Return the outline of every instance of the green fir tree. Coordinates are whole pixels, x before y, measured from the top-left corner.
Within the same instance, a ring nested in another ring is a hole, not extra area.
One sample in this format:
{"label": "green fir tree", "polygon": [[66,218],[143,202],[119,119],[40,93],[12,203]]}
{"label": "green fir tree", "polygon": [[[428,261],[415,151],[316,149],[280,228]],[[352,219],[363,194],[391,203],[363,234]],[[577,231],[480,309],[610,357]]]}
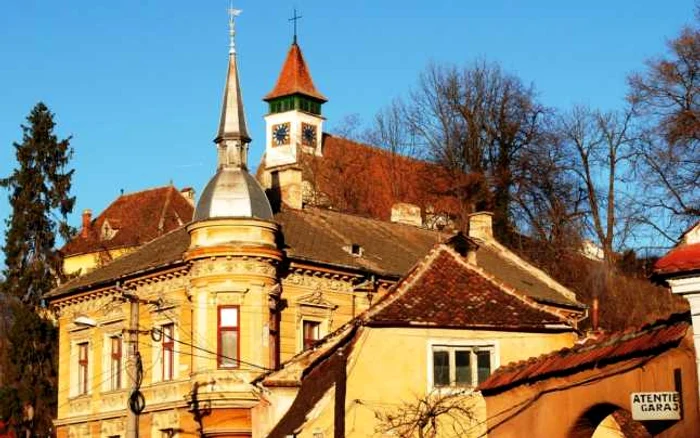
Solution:
{"label": "green fir tree", "polygon": [[[41,101],[31,111],[27,119],[28,125],[22,125],[23,142],[14,144],[17,166],[9,177],[0,179],[0,186],[8,190],[11,213],[6,222],[7,227],[3,249],[6,265],[2,273],[4,279],[0,285],[0,293],[11,308],[6,335],[7,350],[1,393],[6,395],[0,401],[0,412],[12,416],[12,423],[22,431],[28,430],[31,435],[46,436],[51,432],[51,419],[55,416],[57,379],[57,330],[42,305],[44,294],[54,288],[62,278],[62,260],[56,246],[58,236],[65,240],[72,236],[73,230],[67,223],[67,216],[73,209],[75,198],[70,196],[71,181],[73,173],[68,167],[72,152],[69,138],[61,140],[54,134],[54,115]],[[26,414],[26,406],[31,406],[35,414],[30,422]],[[17,408],[22,405],[25,412]]]}

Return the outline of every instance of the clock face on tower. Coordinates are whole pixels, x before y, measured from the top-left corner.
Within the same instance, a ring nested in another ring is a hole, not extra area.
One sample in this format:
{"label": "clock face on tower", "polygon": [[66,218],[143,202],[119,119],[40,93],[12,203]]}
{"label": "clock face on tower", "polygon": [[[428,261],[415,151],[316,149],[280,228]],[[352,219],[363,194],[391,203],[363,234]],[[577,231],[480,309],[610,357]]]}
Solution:
{"label": "clock face on tower", "polygon": [[302,123],[302,144],[306,146],[316,146],[316,141],[317,135],[316,130],[316,126],[310,124]]}
{"label": "clock face on tower", "polygon": [[272,125],[272,144],[275,146],[288,145],[290,136],[290,123],[281,123],[283,124]]}

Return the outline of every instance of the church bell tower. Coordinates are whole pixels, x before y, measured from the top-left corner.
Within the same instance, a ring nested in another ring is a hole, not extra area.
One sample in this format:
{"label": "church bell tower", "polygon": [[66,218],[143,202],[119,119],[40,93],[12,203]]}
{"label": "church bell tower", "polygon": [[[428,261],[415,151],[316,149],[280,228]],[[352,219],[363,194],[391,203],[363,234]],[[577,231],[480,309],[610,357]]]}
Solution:
{"label": "church bell tower", "polygon": [[322,129],[323,125],[322,106],[327,100],[315,87],[295,34],[278,79],[272,91],[262,99],[269,104],[268,113],[265,117],[266,129],[265,159],[263,177],[263,185],[268,188],[288,206],[294,208],[302,208],[302,161],[305,156],[322,156]]}

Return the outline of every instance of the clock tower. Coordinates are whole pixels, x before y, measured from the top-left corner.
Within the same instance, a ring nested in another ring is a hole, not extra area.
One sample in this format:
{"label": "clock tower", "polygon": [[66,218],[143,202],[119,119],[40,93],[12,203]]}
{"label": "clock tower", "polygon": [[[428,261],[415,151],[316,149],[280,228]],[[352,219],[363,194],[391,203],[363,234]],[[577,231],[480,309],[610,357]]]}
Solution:
{"label": "clock tower", "polygon": [[265,117],[266,125],[266,147],[263,180],[265,186],[279,192],[280,200],[289,206],[295,208],[302,208],[302,188],[301,157],[305,154],[322,156],[322,126],[324,119],[322,115],[322,106],[327,100],[315,87],[300,48],[295,39],[290,48],[275,87],[262,99],[269,104],[268,113]]}

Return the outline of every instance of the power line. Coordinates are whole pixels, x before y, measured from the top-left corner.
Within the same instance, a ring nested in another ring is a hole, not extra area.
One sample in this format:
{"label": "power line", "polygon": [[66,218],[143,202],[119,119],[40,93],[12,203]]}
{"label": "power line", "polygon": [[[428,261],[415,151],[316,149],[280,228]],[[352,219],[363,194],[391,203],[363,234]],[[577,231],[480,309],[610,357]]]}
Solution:
{"label": "power line", "polygon": [[[249,362],[243,360],[238,358],[233,358],[219,353],[203,347],[198,346],[188,342],[173,338],[172,340],[178,343],[204,352],[213,355],[218,358],[229,360],[265,371],[274,371],[273,369]],[[162,337],[162,330],[154,328],[150,331],[156,331],[160,332]],[[179,325],[178,324],[173,321],[174,324]]]}

